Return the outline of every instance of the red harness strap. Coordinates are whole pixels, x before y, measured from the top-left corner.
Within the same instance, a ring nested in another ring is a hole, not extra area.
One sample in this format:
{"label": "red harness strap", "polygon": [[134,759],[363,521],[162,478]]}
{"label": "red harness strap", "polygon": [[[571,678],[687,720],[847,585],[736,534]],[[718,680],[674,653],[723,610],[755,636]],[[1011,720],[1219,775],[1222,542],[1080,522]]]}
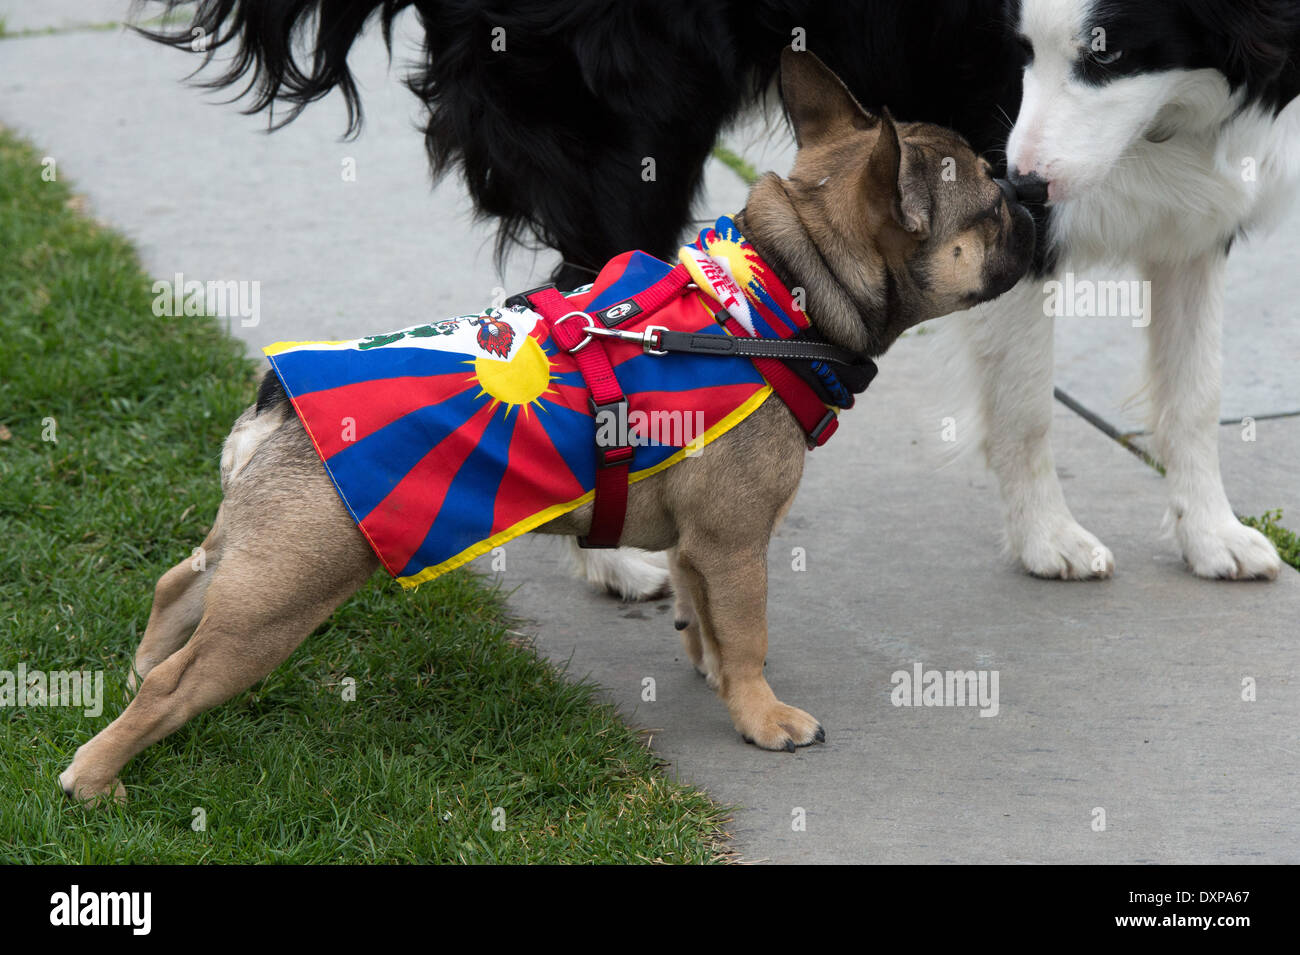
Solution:
{"label": "red harness strap", "polygon": [[[529,301],[549,324],[551,334],[558,346],[573,356],[588,387],[593,418],[605,409],[617,410],[627,402],[602,342],[590,338],[584,330],[592,320],[586,312],[571,309],[563,295],[552,287],[529,294]],[[588,535],[579,538],[580,546],[588,548],[616,548],[623,529],[627,504],[629,467],[635,452],[632,446],[599,447],[591,526]],[[620,414],[619,419],[626,420],[626,414]]]}
{"label": "red harness strap", "polygon": [[[602,341],[587,335],[585,328],[594,321],[587,312],[570,308],[568,300],[552,286],[526,294],[526,298],[547,322],[557,345],[573,356],[588,386],[593,417],[604,411],[613,411],[626,421],[626,399]],[[591,526],[588,534],[578,539],[583,548],[610,548],[618,546],[625,520],[630,466],[635,453],[634,447],[624,445],[615,447],[599,447]],[[629,300],[639,307],[629,311],[628,317],[653,313],[683,293],[691,280],[685,268],[679,265],[660,280]]]}
{"label": "red harness strap", "polygon": [[[838,415],[823,403],[812,388],[780,360],[772,358],[752,358],[756,367],[791,411],[805,432],[809,448],[821,447],[838,428]],[[630,313],[628,317],[649,315],[679,295],[692,280],[684,265],[679,263],[672,271],[657,283],[630,300],[639,306],[639,310]],[[725,317],[724,326],[734,337],[753,337],[740,323],[724,310],[719,314],[719,318]]]}
{"label": "red harness strap", "polygon": [[[589,390],[593,417],[604,411],[613,411],[624,421],[627,401],[602,341],[585,331],[595,320],[585,311],[570,308],[568,300],[552,286],[525,293],[524,298],[544,318],[557,345],[573,356]],[[629,445],[599,448],[590,531],[578,541],[583,548],[617,548],[625,521],[630,467],[636,450]],[[836,414],[825,406],[811,387],[779,360],[771,358],[751,358],[755,366],[795,416],[807,436],[809,449],[823,444],[839,426]],[[684,293],[692,282],[688,271],[680,263],[658,282],[627,301],[638,306],[623,313],[628,317],[649,315]],[[717,315],[732,336],[751,337],[748,331],[724,310]]]}
{"label": "red harness strap", "polygon": [[[658,281],[635,296],[618,304],[633,303],[637,308],[626,311],[622,320],[635,317],[648,315],[658,310],[680,296],[693,281],[685,266],[678,264]],[[605,309],[597,310],[598,314],[611,312],[613,305]],[[611,325],[617,325],[618,321],[606,321]]]}
{"label": "red harness strap", "polygon": [[[772,358],[750,358],[752,362],[793,414],[803,429],[810,449],[823,445],[838,428],[838,415],[823,403],[812,388],[780,360]],[[753,337],[730,313],[722,312],[725,317],[724,326],[734,337]]]}

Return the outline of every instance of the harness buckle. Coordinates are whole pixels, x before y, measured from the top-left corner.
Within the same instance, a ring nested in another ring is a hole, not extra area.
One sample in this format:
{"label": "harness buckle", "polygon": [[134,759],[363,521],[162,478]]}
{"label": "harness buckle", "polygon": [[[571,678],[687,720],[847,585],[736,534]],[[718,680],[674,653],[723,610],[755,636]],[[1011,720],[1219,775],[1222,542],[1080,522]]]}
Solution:
{"label": "harness buckle", "polygon": [[809,451],[819,447],[822,442],[822,437],[825,433],[833,424],[837,423],[838,415],[834,410],[828,408],[825,415],[812,431],[807,436],[806,440]]}
{"label": "harness buckle", "polygon": [[511,296],[504,303],[506,307],[512,307],[516,306],[531,309],[533,308],[529,298],[535,294],[549,289],[559,291],[553,283],[548,283]]}
{"label": "harness buckle", "polygon": [[[629,438],[627,421],[629,402],[625,395],[616,400],[598,405],[593,397],[589,397],[589,405],[595,424],[597,459],[597,467],[602,469],[615,467],[630,463],[635,452],[634,446],[626,442]],[[604,445],[599,440],[602,428],[601,417],[606,414],[614,414],[616,435],[620,438],[620,443],[613,445]]]}

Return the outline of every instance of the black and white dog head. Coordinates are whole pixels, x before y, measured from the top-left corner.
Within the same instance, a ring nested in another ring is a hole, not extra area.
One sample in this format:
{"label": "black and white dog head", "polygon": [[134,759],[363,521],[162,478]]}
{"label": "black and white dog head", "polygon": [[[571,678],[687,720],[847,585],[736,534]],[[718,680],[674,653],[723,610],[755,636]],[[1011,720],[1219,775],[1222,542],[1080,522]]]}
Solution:
{"label": "black and white dog head", "polygon": [[1300,27],[1300,4],[1292,0],[1011,0],[1011,17],[1027,56],[1021,109],[1008,142],[1008,161],[1014,179],[1048,183],[1049,198],[1057,202],[1091,188],[1111,173],[1134,144],[1145,138],[1158,142],[1180,131],[1220,123],[1235,110],[1252,105],[1275,113],[1300,91],[1300,68],[1294,58]]}

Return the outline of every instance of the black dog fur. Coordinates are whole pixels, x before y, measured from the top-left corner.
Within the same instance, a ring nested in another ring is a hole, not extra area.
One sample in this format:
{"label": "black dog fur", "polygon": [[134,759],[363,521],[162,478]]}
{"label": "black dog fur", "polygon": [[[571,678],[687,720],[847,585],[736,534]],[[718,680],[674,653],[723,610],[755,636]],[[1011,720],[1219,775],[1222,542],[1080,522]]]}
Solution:
{"label": "black dog fur", "polygon": [[[1019,109],[1021,70],[1032,54],[1015,34],[1018,0],[480,0],[201,0],[192,21],[174,29],[142,33],[187,50],[198,27],[210,38],[209,54],[233,46],[234,59],[207,85],[226,88],[246,80],[250,112],[288,107],[272,124],[289,122],[307,105],[338,88],[347,100],[350,134],[361,126],[361,103],[347,64],[348,52],[366,27],[377,23],[390,47],[396,16],[412,6],[426,35],[422,60],[406,82],[427,107],[426,144],[434,174],[460,169],[479,214],[499,219],[498,260],[514,242],[539,241],[564,257],[553,278],[562,289],[585,283],[611,257],[632,248],[670,257],[683,236],[707,158],[723,125],[770,87],[782,49],[798,37],[837,73],[864,106],[912,121],[925,121],[956,129],[1005,176],[1004,143]],[[1288,0],[1099,0],[1096,15],[1139,43],[1118,69],[1159,69],[1164,63],[1221,68],[1232,86],[1277,110],[1300,92],[1300,1]],[[1028,193],[1021,197],[1035,218],[1040,238],[1047,236],[1047,210]],[[1038,242],[1036,272],[1050,271],[1058,250]],[[641,181],[643,158],[655,158],[657,180]],[[505,52],[493,51],[493,29],[504,28]],[[146,0],[173,9],[185,0]]]}
{"label": "black dog fur", "polygon": [[[426,145],[435,174],[459,168],[479,213],[499,219],[498,257],[513,243],[533,239],[560,252],[564,262],[553,278],[562,289],[587,282],[608,258],[632,248],[670,257],[682,237],[708,156],[723,125],[768,88],[783,49],[804,29],[808,48],[835,70],[866,107],[954,128],[995,163],[1018,106],[1022,52],[1009,29],[1003,0],[753,0],[617,2],[606,0],[202,0],[193,21],[172,32],[147,32],[155,38],[189,50],[195,26],[211,37],[210,53],[232,45],[235,59],[208,85],[225,88],[246,80],[250,113],[283,104],[289,112],[271,118],[276,125],[291,121],[306,105],[339,88],[348,102],[350,134],[359,130],[363,110],[346,59],[355,40],[373,19],[391,45],[393,21],[406,7],[414,7],[426,37],[423,61],[406,82],[427,107]],[[656,159],[656,181],[640,179],[645,156]],[[493,52],[493,30],[505,29],[506,52]]]}

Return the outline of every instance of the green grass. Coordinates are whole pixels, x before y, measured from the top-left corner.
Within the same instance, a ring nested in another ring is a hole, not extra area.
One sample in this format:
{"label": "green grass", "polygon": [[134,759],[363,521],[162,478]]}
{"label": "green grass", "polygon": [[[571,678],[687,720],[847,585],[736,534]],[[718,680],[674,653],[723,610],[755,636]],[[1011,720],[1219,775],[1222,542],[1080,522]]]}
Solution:
{"label": "green grass", "polygon": [[130,26],[149,28],[168,27],[189,23],[192,10],[181,8],[152,17],[128,22],[118,21],[101,21],[78,23],[62,26],[53,26],[39,27],[10,31],[5,18],[0,15],[0,39],[16,39],[84,32],[101,32],[117,30]]}
{"label": "green grass", "polygon": [[1246,517],[1241,519],[1244,524],[1258,530],[1271,540],[1277,548],[1282,560],[1300,571],[1300,536],[1280,525],[1284,515],[1281,509],[1265,512],[1260,518]]}
{"label": "green grass", "polygon": [[9,31],[4,19],[0,17],[0,39],[18,39],[30,37],[46,36],[80,32],[100,32],[116,30],[125,26],[121,22],[115,21],[91,22],[62,27],[43,27]]}
{"label": "green grass", "polygon": [[[470,573],[453,573],[407,596],[385,577],[375,578],[285,664],[249,693],[196,719],[131,762],[124,772],[128,805],[87,811],[64,800],[55,781],[77,747],[123,708],[123,680],[148,614],[155,579],[202,540],[219,500],[217,454],[230,424],[255,393],[253,366],[210,319],[155,318],[149,282],[127,242],[76,213],[78,204],[64,184],[41,181],[39,155],[0,128],[0,540],[0,669],[87,669],[105,672],[104,713],[94,719],[73,708],[0,707],[0,862],[499,862],[720,861],[722,810],[701,793],[664,778],[656,758],[587,685],[574,685],[511,638],[502,597]],[[195,807],[207,813],[206,831],[191,829]],[[342,700],[345,677],[356,680],[356,701]],[[505,809],[505,831],[492,828],[494,807]],[[51,418],[58,443],[41,440]]]}

